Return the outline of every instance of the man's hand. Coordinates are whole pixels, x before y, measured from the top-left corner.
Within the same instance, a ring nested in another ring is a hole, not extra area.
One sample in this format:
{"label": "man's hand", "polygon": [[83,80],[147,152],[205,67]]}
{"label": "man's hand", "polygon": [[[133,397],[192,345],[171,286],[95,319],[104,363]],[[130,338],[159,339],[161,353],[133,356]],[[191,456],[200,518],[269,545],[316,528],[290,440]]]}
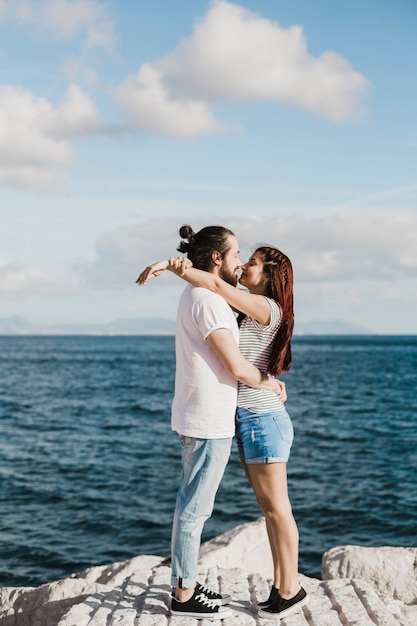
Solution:
{"label": "man's hand", "polygon": [[287,399],[287,396],[285,383],[277,379],[273,379],[275,380],[275,387],[274,392],[284,404]]}
{"label": "man's hand", "polygon": [[284,383],[275,378],[271,375],[263,373],[254,365],[245,359],[242,355],[230,329],[222,328],[218,328],[208,335],[207,340],[208,343],[232,377],[242,382],[247,386],[274,392],[283,403],[287,397]]}
{"label": "man's hand", "polygon": [[145,268],[136,281],[136,284],[140,285],[144,285],[150,278],[156,277],[163,273],[167,269],[169,261],[165,260],[163,261],[159,261],[150,265]]}

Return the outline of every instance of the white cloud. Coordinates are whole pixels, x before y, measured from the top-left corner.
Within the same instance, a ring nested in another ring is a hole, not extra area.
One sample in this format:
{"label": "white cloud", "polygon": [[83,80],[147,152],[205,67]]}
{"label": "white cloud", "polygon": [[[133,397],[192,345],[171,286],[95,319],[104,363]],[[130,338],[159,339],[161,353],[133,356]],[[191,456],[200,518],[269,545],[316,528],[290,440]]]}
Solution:
{"label": "white cloud", "polygon": [[11,86],[0,87],[0,181],[13,186],[27,186],[50,191],[55,191],[61,187],[64,179],[63,167],[69,165],[74,159],[74,152],[69,138],[87,136],[98,131],[102,125],[97,109],[87,95],[75,84],[69,88],[62,104],[55,108],[44,98],[36,97],[29,91]]}
{"label": "white cloud", "polygon": [[90,98],[79,86],[72,84],[68,89],[63,103],[54,110],[49,112],[48,118],[45,122],[45,127],[52,135],[64,137],[80,137],[87,136],[98,133],[104,126],[100,118],[97,108]]}
{"label": "white cloud", "polygon": [[31,92],[11,86],[2,86],[0,90],[0,162],[4,165],[8,163],[25,164],[46,163],[52,161],[57,164],[68,163],[72,157],[72,151],[66,142],[52,138],[45,128],[49,121],[55,114],[52,106],[46,99],[34,97]]}
{"label": "white cloud", "polygon": [[[311,320],[342,319],[367,327],[376,332],[414,332],[417,297],[417,254],[414,247],[417,236],[417,215],[401,212],[393,212],[383,216],[361,213],[341,216],[293,217],[248,217],[245,213],[240,220],[226,215],[210,217],[209,221],[190,220],[195,231],[210,223],[219,223],[233,229],[239,240],[244,261],[257,244],[268,243],[278,246],[289,255],[294,265],[296,318],[300,322]],[[178,229],[181,223],[178,219],[169,218],[115,229],[103,235],[97,243],[97,260],[79,265],[77,269],[90,291],[100,292],[117,300],[128,294],[136,294],[134,282],[140,272],[150,263],[176,253],[176,248],[179,242]],[[151,282],[134,296],[133,316],[158,315],[174,319],[177,304],[184,284],[168,273]]]}
{"label": "white cloud", "polygon": [[0,287],[7,295],[22,298],[27,293],[57,295],[70,292],[74,305],[83,310],[86,300],[102,301],[109,317],[139,316],[158,315],[174,319],[178,299],[184,285],[170,274],[164,275],[140,290],[134,285],[138,274],[147,264],[175,253],[179,240],[178,229],[183,221],[190,221],[195,231],[210,223],[223,223],[237,234],[242,252],[242,260],[246,259],[255,246],[261,243],[270,243],[279,247],[291,257],[295,272],[295,296],[297,321],[313,319],[343,319],[366,326],[377,332],[414,332],[417,298],[417,254],[415,250],[417,231],[417,215],[400,211],[382,215],[359,213],[353,215],[301,216],[283,216],[277,207],[276,217],[255,216],[251,218],[244,212],[240,219],[227,214],[188,220],[168,216],[141,224],[132,224],[108,230],[96,241],[96,260],[80,263],[74,268],[78,277],[77,285],[69,272],[67,280],[56,281],[43,270],[0,260]]}
{"label": "white cloud", "polygon": [[29,24],[48,32],[56,38],[62,38],[68,41],[72,39],[98,18],[98,7],[95,2],[88,0],[76,0],[72,3],[67,0],[54,0],[38,2],[19,0],[15,3],[14,14],[21,22]]}
{"label": "white cloud", "polygon": [[348,214],[290,218],[286,217],[256,220],[252,221],[246,220],[241,223],[232,222],[232,226],[241,240],[253,244],[258,238],[261,242],[266,240],[286,252],[294,262],[297,281],[355,281],[397,279],[415,276],[417,268],[417,250],[415,244],[417,237],[417,216],[411,213],[397,211],[380,215],[373,213],[360,212]]}
{"label": "white cloud", "polygon": [[26,293],[48,293],[55,290],[58,286],[58,282],[49,274],[43,270],[37,267],[30,267],[22,265],[16,262],[10,262],[4,259],[0,258],[0,291],[12,293],[22,292]]}
{"label": "white cloud", "polygon": [[[241,247],[243,260],[257,244],[269,243],[278,247],[288,254],[294,265],[296,284],[313,283],[325,288],[335,282],[339,284],[407,280],[416,276],[417,266],[417,216],[410,213],[392,213],[381,216],[370,214],[359,213],[341,216],[311,217],[244,218],[240,221],[223,215],[221,219],[211,219],[209,223],[222,223],[236,233]],[[176,253],[176,248],[179,242],[178,229],[181,224],[172,219],[161,221],[151,221],[145,224],[122,227],[111,231],[102,236],[97,243],[97,260],[92,263],[84,263],[78,269],[88,283],[98,289],[108,288],[119,289],[126,287],[132,277],[149,263]],[[191,223],[195,231],[207,224]]]}
{"label": "white cloud", "polygon": [[97,49],[104,51],[111,56],[116,55],[117,43],[117,38],[114,24],[105,5],[96,0],[0,0],[0,18],[7,19],[24,28],[29,29],[30,33],[41,37],[45,41],[51,40],[72,44],[76,39],[79,46],[78,52],[70,56],[67,60],[67,68],[70,72],[70,80],[89,79],[85,75],[92,71],[88,64],[92,61],[91,52]]}
{"label": "white cloud", "polygon": [[336,122],[358,117],[363,113],[360,100],[369,87],[369,82],[362,74],[354,70],[344,58],[335,52],[327,51],[316,58],[309,53],[302,28],[296,25],[286,29],[235,4],[220,0],[215,2],[189,38],[182,41],[178,48],[155,63],[142,66],[136,77],[130,79],[116,91],[116,98],[131,117],[136,127],[172,137],[188,138],[219,130],[219,124],[215,122],[208,108],[209,104],[231,101],[274,101],[306,109]]}
{"label": "white cloud", "polygon": [[173,95],[163,82],[160,72],[150,65],[143,65],[137,76],[128,80],[116,90],[116,97],[119,103],[126,111],[133,127],[137,130],[177,139],[191,139],[212,132],[220,131],[222,127],[215,119],[208,106],[204,101]]}
{"label": "white cloud", "polygon": [[285,29],[273,22],[238,6],[221,0],[215,3],[189,39],[184,41],[179,48],[159,62],[158,66],[170,82],[190,93],[197,93],[213,101],[232,99],[281,101],[308,109],[337,121],[343,120],[355,113],[357,98],[368,84],[365,77],[354,70],[344,58],[329,50],[317,58],[308,53],[306,40],[300,25]]}
{"label": "white cloud", "polygon": [[33,189],[45,192],[60,193],[65,189],[66,181],[66,176],[64,170],[49,163],[44,165],[39,164],[35,165],[0,165],[0,183],[13,187],[26,188]]}
{"label": "white cloud", "polygon": [[93,262],[85,262],[80,264],[75,268],[82,280],[95,289],[112,289],[120,290],[133,285],[140,271],[150,262],[165,257],[168,251],[174,252],[179,242],[178,231],[178,224],[170,220],[155,220],[145,224],[137,225],[121,226],[102,235],[96,242],[97,259]]}
{"label": "white cloud", "polygon": [[115,54],[117,45],[117,37],[115,31],[114,24],[108,19],[102,19],[102,20],[90,28],[87,36],[86,47],[88,49],[100,48],[105,50],[111,54]]}
{"label": "white cloud", "polygon": [[61,39],[67,41],[71,41],[81,33],[88,33],[90,28],[97,28],[97,24],[106,23],[103,7],[95,0],[10,0],[4,5],[7,6],[9,18],[33,27],[55,39]]}

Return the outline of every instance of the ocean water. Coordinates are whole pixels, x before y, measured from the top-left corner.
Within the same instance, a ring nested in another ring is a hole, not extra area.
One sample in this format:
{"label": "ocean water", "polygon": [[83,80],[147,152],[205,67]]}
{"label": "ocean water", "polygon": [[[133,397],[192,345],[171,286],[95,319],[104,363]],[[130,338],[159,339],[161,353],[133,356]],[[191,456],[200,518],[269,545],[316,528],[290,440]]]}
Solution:
{"label": "ocean water", "polygon": [[[169,555],[171,521],[180,474],[179,444],[170,427],[170,409],[174,380],[174,337],[0,337],[0,342],[0,586],[38,585],[96,565],[110,563],[140,554]],[[290,495],[300,534],[300,572],[320,578],[321,555],[332,546],[347,544],[417,546],[417,337],[371,337],[296,337],[293,342],[293,367],[285,377],[289,399],[286,405],[294,422],[295,440],[288,466]],[[206,524],[203,541],[241,523],[256,519],[260,514],[253,494],[244,477],[235,447],[218,494],[214,515]]]}

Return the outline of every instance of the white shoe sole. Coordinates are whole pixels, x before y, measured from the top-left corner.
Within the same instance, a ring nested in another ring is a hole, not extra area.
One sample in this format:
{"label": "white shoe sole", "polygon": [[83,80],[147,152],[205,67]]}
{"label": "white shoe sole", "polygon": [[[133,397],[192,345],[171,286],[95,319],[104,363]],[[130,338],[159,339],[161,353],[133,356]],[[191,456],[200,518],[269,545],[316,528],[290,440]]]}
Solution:
{"label": "white shoe sole", "polygon": [[211,614],[209,613],[190,612],[184,611],[179,611],[171,610],[171,614],[174,616],[191,617],[198,619],[208,620],[212,621],[224,619],[232,616],[233,612],[229,607],[228,609]]}

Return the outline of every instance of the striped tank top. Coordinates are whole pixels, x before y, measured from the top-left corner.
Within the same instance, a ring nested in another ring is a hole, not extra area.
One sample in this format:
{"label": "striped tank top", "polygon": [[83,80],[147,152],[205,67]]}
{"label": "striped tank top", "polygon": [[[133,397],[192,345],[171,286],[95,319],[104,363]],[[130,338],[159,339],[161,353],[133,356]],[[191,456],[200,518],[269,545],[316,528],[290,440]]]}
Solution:
{"label": "striped tank top", "polygon": [[[266,298],[270,306],[271,311],[270,316],[270,321],[267,326],[263,326],[253,318],[246,316],[240,326],[240,332],[239,347],[242,354],[245,358],[259,368],[263,372],[266,374],[270,355],[272,350],[272,344],[280,324],[281,318],[281,311],[279,305],[272,299]],[[272,411],[279,411],[284,409],[284,405],[275,393],[268,391],[251,388],[240,382],[238,384],[238,406],[247,409],[256,413],[262,413]]]}

